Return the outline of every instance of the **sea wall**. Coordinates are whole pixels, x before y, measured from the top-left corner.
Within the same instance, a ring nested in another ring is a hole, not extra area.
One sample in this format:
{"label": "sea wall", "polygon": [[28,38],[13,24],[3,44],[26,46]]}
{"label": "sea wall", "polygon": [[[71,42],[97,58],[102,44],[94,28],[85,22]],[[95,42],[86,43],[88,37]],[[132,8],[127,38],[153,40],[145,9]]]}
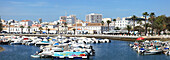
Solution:
{"label": "sea wall", "polygon": [[[128,41],[135,41],[138,37],[142,37],[146,39],[147,40],[161,40],[159,39],[166,40],[170,40],[170,35],[166,35],[156,36],[135,36],[129,35],[131,36],[127,35],[109,35],[95,34],[80,34],[76,35],[66,34],[62,34],[62,36],[71,37],[89,37],[100,38],[104,39],[105,38],[113,40],[117,40]],[[37,36],[41,37],[54,36],[58,36],[58,34],[0,34],[0,36]]]}

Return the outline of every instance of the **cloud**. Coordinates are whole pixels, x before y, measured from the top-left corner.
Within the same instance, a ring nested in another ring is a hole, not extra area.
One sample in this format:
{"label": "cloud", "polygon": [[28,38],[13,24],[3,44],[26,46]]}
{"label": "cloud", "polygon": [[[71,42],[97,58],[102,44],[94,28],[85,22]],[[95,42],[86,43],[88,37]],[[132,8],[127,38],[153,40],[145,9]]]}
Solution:
{"label": "cloud", "polygon": [[29,6],[34,7],[47,6],[49,4],[46,2],[19,2],[13,1],[9,1],[10,4],[17,6]]}

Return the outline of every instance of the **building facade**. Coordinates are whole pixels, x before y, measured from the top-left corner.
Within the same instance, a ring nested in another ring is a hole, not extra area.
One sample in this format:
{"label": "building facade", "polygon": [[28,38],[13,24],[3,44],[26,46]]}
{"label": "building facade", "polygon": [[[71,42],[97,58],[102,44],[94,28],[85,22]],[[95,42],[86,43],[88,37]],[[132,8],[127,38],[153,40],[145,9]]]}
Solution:
{"label": "building facade", "polygon": [[98,14],[92,13],[87,15],[86,16],[86,20],[87,22],[96,23],[100,23],[102,20],[102,14]]}
{"label": "building facade", "polygon": [[[132,17],[125,17],[121,19],[119,18],[117,18],[115,22],[115,27],[119,27],[119,28],[123,29],[127,27],[127,25],[133,26],[134,23],[135,25],[135,26],[139,26],[140,24],[138,22],[140,19],[143,25],[145,23],[145,19],[142,17],[138,17],[135,21],[135,24],[134,22],[131,18]],[[148,21],[147,22],[148,24]]]}
{"label": "building facade", "polygon": [[19,22],[20,26],[32,26],[33,22],[30,20],[22,20]]}
{"label": "building facade", "polygon": [[77,19],[75,15],[69,15],[71,16],[67,16],[66,21],[67,24],[74,24],[75,23]]}

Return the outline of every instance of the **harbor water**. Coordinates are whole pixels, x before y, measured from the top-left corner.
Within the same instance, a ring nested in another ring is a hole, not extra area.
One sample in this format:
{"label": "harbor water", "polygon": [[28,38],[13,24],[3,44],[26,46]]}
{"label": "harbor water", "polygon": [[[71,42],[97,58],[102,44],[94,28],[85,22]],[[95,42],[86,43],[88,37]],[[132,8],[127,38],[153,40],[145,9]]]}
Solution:
{"label": "harbor water", "polygon": [[[167,56],[163,54],[155,55],[140,55],[138,54],[129,47],[128,44],[131,42],[123,41],[112,40],[111,43],[103,43],[95,44],[91,44],[93,47],[95,51],[95,56],[92,56],[88,59],[93,60],[170,60],[170,56]],[[5,49],[4,51],[0,52],[0,60],[51,60],[51,58],[32,58],[29,56],[33,54],[37,51],[39,51],[39,47],[32,46],[20,45],[0,45],[2,47]]]}

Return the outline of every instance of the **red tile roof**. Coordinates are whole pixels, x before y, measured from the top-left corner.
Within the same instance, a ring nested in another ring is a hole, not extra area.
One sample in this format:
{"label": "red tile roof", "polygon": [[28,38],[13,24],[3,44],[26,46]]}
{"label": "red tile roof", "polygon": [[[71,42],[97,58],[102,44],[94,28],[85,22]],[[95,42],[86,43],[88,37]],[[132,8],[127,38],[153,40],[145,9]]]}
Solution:
{"label": "red tile roof", "polygon": [[59,20],[65,22],[67,21],[65,20]]}
{"label": "red tile roof", "polygon": [[21,22],[27,22],[31,20],[29,20],[21,20]]}

